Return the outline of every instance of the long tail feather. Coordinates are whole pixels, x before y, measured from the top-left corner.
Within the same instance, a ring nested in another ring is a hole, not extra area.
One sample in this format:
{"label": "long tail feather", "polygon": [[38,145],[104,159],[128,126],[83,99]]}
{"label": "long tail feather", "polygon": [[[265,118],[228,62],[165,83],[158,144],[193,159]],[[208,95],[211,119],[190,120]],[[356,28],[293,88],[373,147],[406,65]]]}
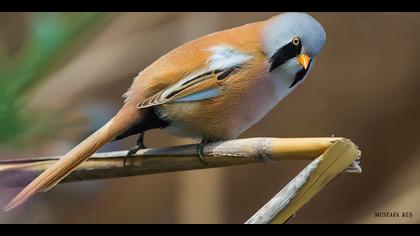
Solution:
{"label": "long tail feather", "polygon": [[131,107],[124,106],[110,121],[74,148],[40,175],[27,186],[9,203],[2,210],[8,211],[22,204],[38,192],[43,192],[47,191],[53,187],[74,170],[77,166],[83,162],[104,145],[114,139],[119,134],[129,127],[140,115],[139,110]]}

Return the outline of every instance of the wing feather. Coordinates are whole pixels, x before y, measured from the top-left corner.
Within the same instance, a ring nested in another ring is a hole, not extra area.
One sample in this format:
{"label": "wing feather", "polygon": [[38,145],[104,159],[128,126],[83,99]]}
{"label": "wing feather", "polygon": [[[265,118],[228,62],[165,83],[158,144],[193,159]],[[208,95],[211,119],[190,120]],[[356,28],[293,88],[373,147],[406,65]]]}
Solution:
{"label": "wing feather", "polygon": [[188,102],[209,99],[221,95],[223,88],[223,80],[227,79],[232,74],[240,70],[240,66],[234,66],[223,70],[203,71],[200,73],[194,73],[194,76],[188,76],[168,88],[162,90],[148,98],[138,104],[138,108],[145,108],[164,104],[172,102]]}

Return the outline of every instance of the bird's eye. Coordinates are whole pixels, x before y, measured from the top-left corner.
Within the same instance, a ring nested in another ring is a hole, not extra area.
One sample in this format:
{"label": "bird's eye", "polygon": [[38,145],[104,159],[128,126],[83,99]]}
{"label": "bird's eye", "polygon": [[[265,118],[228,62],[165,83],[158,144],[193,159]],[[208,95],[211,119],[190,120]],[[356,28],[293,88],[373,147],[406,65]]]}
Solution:
{"label": "bird's eye", "polygon": [[299,37],[295,37],[292,39],[292,43],[296,46],[298,46],[300,44],[300,40]]}

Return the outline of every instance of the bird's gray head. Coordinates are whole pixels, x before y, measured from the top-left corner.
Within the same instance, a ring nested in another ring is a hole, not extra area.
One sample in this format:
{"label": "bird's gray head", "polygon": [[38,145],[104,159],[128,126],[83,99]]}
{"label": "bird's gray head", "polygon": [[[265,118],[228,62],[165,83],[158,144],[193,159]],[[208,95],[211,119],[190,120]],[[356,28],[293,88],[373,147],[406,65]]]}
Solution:
{"label": "bird's gray head", "polygon": [[313,63],[311,63],[321,50],[326,40],[326,34],[321,24],[308,14],[304,13],[283,13],[284,14],[271,18],[262,33],[262,42],[263,50],[269,58],[270,64],[270,72],[281,67],[289,67],[285,68],[292,73],[296,73],[296,78],[293,82],[290,87],[292,87],[298,82],[303,79]]}

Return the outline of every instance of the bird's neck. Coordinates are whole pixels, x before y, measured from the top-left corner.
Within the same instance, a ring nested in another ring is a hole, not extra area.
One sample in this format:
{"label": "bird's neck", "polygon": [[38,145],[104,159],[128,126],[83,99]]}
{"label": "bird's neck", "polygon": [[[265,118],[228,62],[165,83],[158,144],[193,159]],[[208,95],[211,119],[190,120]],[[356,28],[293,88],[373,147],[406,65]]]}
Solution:
{"label": "bird's neck", "polygon": [[283,66],[274,70],[270,73],[271,75],[271,80],[272,80],[275,87],[276,95],[277,102],[279,102],[283,99],[294,90],[297,86],[297,85],[290,87],[292,84],[295,78],[297,71],[290,67],[283,67]]}

